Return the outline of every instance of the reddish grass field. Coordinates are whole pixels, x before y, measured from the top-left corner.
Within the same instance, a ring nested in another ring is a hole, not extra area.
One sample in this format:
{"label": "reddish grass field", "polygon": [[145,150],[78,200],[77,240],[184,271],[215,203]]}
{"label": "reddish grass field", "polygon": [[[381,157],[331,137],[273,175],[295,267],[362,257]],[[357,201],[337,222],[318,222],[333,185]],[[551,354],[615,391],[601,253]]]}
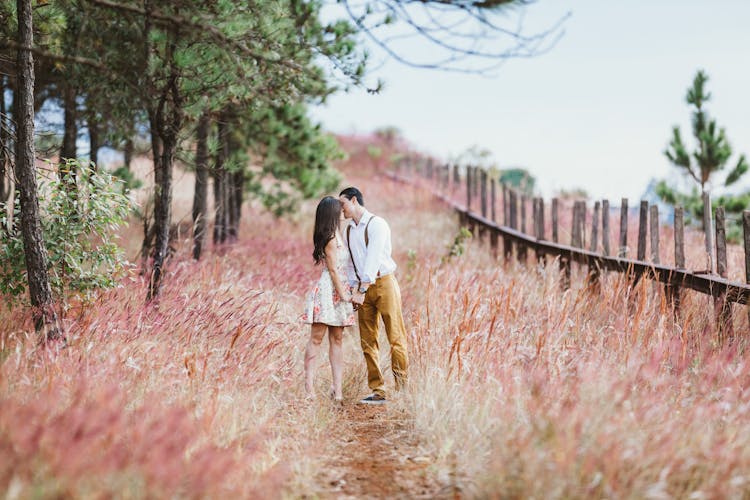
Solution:
{"label": "reddish grass field", "polygon": [[[252,204],[246,205],[240,242],[226,249],[209,249],[202,262],[191,262],[187,243],[178,248],[158,303],[145,306],[145,282],[135,274],[123,279],[119,287],[102,293],[94,304],[73,308],[64,319],[70,346],[58,352],[37,348],[28,314],[20,308],[0,310],[0,488],[8,498],[270,498],[277,497],[526,498],[744,498],[750,491],[750,368],[746,360],[747,316],[743,308],[734,308],[739,341],[727,346],[716,346],[711,303],[707,297],[687,292],[681,317],[674,320],[659,289],[644,281],[633,290],[617,275],[604,276],[601,294],[592,294],[583,287],[584,270],[574,270],[572,289],[560,293],[557,265],[504,265],[492,258],[486,242],[470,241],[463,255],[445,260],[458,229],[456,216],[424,191],[380,176],[384,161],[374,162],[353,139],[346,145],[353,154],[343,166],[347,184],[361,186],[369,209],[386,217],[391,225],[410,343],[410,385],[383,408],[358,408],[355,401],[368,392],[356,328],[345,332],[345,406],[337,409],[324,396],[330,380],[325,352],[320,358],[318,401],[302,402],[302,357],[309,330],[299,321],[306,290],[320,271],[311,264],[311,234],[315,200],[287,219],[277,221]],[[132,225],[123,236],[138,241],[140,227]],[[689,238],[692,259],[701,260],[695,242]],[[668,231],[663,231],[662,248],[669,248]]]}

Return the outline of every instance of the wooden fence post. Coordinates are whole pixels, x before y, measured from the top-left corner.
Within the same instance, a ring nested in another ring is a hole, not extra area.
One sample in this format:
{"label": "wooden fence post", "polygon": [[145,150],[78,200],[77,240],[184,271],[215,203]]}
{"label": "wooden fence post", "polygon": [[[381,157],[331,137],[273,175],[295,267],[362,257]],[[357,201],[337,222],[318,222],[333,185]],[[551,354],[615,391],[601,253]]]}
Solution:
{"label": "wooden fence post", "polygon": [[510,226],[510,193],[508,193],[508,187],[504,184],[502,184],[503,192],[503,226]]}
{"label": "wooden fence post", "polygon": [[[750,211],[746,210],[742,213],[744,248],[746,274],[746,283],[750,283]],[[750,325],[750,305],[746,306],[748,315],[748,321]]]}
{"label": "wooden fence post", "polygon": [[704,209],[703,219],[705,239],[705,245],[707,256],[707,273],[710,274],[714,271],[713,241],[712,220],[712,209],[710,195],[704,192],[702,196]]}
{"label": "wooden fence post", "polygon": [[582,201],[574,201],[572,217],[572,222],[571,241],[570,246],[577,248],[582,248],[584,247],[582,226],[583,228],[582,220],[584,216],[585,205],[582,206]]}
{"label": "wooden fence post", "polygon": [[587,205],[585,200],[579,200],[579,229],[581,240],[581,247],[583,250],[586,246],[586,229],[587,209]]}
{"label": "wooden fence post", "polygon": [[605,256],[610,256],[610,224],[609,220],[610,211],[609,202],[606,198],[602,202],[602,244],[603,252]]}
{"label": "wooden fence post", "polygon": [[590,252],[598,252],[598,227],[599,223],[600,203],[598,200],[594,204],[592,219],[592,226],[590,246]]}
{"label": "wooden fence post", "polygon": [[[684,225],[684,209],[680,206],[676,206],[674,213],[674,226],[675,248],[675,269],[685,269]],[[670,284],[667,285],[668,295],[672,305],[675,317],[679,314],[681,299],[681,289]]]}
{"label": "wooden fence post", "polygon": [[[570,255],[560,255],[559,260],[559,267],[561,274],[560,285],[563,290],[566,290],[570,288],[570,280],[571,274],[570,259]],[[552,239],[554,243],[559,243],[559,202],[558,198],[553,198],[552,201],[551,212],[552,234]]]}
{"label": "wooden fence post", "polygon": [[[590,252],[598,252],[598,232],[599,220],[600,202],[596,201],[594,204],[594,208],[592,216],[592,226],[590,246]],[[601,271],[598,263],[595,263],[589,267],[588,279],[587,280],[590,291],[597,293],[600,291],[600,277]],[[585,205],[584,207],[584,215],[585,213]]]}
{"label": "wooden fence post", "polygon": [[497,221],[496,216],[496,179],[492,178],[491,181],[491,219],[494,223]]}
{"label": "wooden fence post", "polygon": [[[544,199],[540,197],[536,199],[536,224],[535,235],[538,241],[544,240],[545,236]],[[537,260],[542,266],[546,265],[546,257],[543,251],[537,250]]]}
{"label": "wooden fence post", "polygon": [[650,231],[651,260],[654,264],[660,264],[659,247],[659,220],[658,205],[653,204],[649,207]]}
{"label": "wooden fence post", "polygon": [[573,221],[573,231],[571,237],[571,246],[583,249],[585,248],[585,232],[586,210],[586,202],[581,200],[574,202]]}
{"label": "wooden fence post", "polygon": [[559,202],[558,198],[552,198],[551,212],[552,234],[552,241],[555,243],[559,243],[558,224],[559,221],[558,216]]}
{"label": "wooden fence post", "polygon": [[466,169],[466,185],[467,191],[466,189],[467,201],[467,211],[471,211],[472,191],[472,179],[471,181],[472,174],[471,167],[467,166]]}
{"label": "wooden fence post", "polygon": [[618,258],[625,258],[627,255],[627,239],[628,217],[628,199],[623,197],[621,202],[620,221],[620,226],[619,243]]}
{"label": "wooden fence post", "polygon": [[[479,198],[480,206],[479,208],[482,218],[486,219],[487,215],[487,183],[486,170],[478,168],[476,172],[479,192]],[[484,242],[486,227],[484,224],[478,224],[478,234],[480,241]]]}
{"label": "wooden fence post", "polygon": [[539,232],[538,237],[541,241],[545,239],[545,222],[544,203],[544,199],[541,197],[538,198],[539,222]]}
{"label": "wooden fence post", "polygon": [[683,207],[679,206],[675,208],[674,220],[675,230],[675,264],[678,269],[685,269],[685,259],[684,236],[684,211]]}
{"label": "wooden fence post", "polygon": [[[522,233],[527,234],[526,221],[526,203],[527,199],[526,195],[521,195],[520,200],[520,217],[521,221],[520,230]],[[519,261],[526,263],[528,254],[528,249],[526,245],[520,242],[517,246],[517,256]]]}
{"label": "wooden fence post", "polygon": [[[727,278],[727,256],[726,241],[725,218],[725,207],[719,206],[716,211],[716,260],[717,272],[721,278]],[[734,335],[732,317],[732,308],[731,303],[726,300],[726,293],[722,292],[715,300],[715,307],[717,318],[717,324],[720,341],[728,340],[732,340]]]}
{"label": "wooden fence post", "polygon": [[648,206],[648,202],[642,199],[640,206],[639,229],[638,234],[637,257],[637,261],[645,261],[646,259],[647,224]]}
{"label": "wooden fence post", "polygon": [[651,261],[655,264],[659,263],[659,205],[651,205],[649,208],[649,220],[651,232]]}
{"label": "wooden fence post", "polygon": [[[538,229],[539,221],[538,204],[538,200],[536,197],[532,197],[532,230],[534,237],[538,239]],[[536,255],[538,259],[538,251]]]}
{"label": "wooden fence post", "polygon": [[473,173],[472,177],[473,183],[473,194],[475,198],[479,198],[479,189],[480,185],[479,178],[480,169],[478,166],[474,166],[476,167],[473,167]]}
{"label": "wooden fence post", "polygon": [[482,169],[480,172],[480,189],[481,211],[482,217],[485,218],[487,217],[487,175],[486,170]]}
{"label": "wooden fence post", "polygon": [[[508,188],[503,182],[502,185],[503,219],[503,224],[506,228],[510,226],[510,193]],[[509,262],[512,255],[512,243],[510,238],[505,234],[503,237],[503,249],[504,259],[506,263]]]}
{"label": "wooden fence post", "polygon": [[[654,264],[660,264],[659,237],[659,216],[658,205],[652,203],[649,208],[649,219],[650,225],[649,229],[650,235],[651,262]],[[665,297],[670,293],[668,284],[664,284]],[[656,282],[653,287],[654,291],[659,290]]]}
{"label": "wooden fence post", "polygon": [[[496,180],[493,178],[490,179],[491,184],[490,195],[491,217],[493,223],[496,222]],[[490,244],[494,258],[497,259],[498,253],[498,231],[493,228],[490,232]]]}

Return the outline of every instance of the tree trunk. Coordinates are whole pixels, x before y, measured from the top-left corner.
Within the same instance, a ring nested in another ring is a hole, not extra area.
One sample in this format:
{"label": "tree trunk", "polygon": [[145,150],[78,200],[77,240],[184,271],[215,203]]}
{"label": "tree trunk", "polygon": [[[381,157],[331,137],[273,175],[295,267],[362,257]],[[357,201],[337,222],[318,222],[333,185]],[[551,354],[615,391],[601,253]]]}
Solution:
{"label": "tree trunk", "polygon": [[[238,185],[241,181],[242,175],[242,170],[237,170],[228,174],[227,183],[227,211],[229,215],[228,220],[228,238],[231,243],[237,241],[239,229],[239,223],[241,198],[242,194],[241,189],[241,184],[238,189]],[[228,153],[227,157],[230,157],[239,150],[239,146],[230,131],[227,135],[227,147]]]}
{"label": "tree trunk", "polygon": [[[7,175],[10,165],[10,152],[9,135],[6,128],[8,126],[6,118],[7,112],[5,103],[6,75],[0,75],[0,202],[6,202],[10,193],[10,180]],[[0,212],[0,217],[4,215]]]}
{"label": "tree trunk", "polygon": [[238,170],[234,175],[234,207],[233,205],[235,223],[234,232],[235,239],[238,238],[241,218],[241,209],[243,201],[245,175],[244,170]]}
{"label": "tree trunk", "polygon": [[162,120],[151,120],[151,128],[155,183],[154,194],[154,212],[153,237],[154,242],[152,270],[147,298],[151,300],[159,294],[163,269],[167,254],[169,239],[169,226],[171,218],[171,203],[172,165],[176,143],[165,131]]}
{"label": "tree trunk", "polygon": [[62,147],[60,155],[59,174],[60,179],[68,182],[68,190],[71,195],[75,197],[76,171],[74,167],[68,168],[65,159],[74,159],[77,157],[76,142],[77,136],[76,113],[76,99],[75,90],[72,85],[64,85],[63,92],[64,122],[64,131]]}
{"label": "tree trunk", "polygon": [[64,85],[63,96],[64,120],[64,131],[62,147],[60,155],[61,159],[74,159],[77,157],[76,142],[77,136],[76,113],[76,95],[75,90],[72,85]]}
{"label": "tree trunk", "polygon": [[143,221],[144,235],[141,250],[141,264],[139,274],[140,276],[144,276],[148,272],[149,264],[149,256],[150,252],[153,247],[154,233],[154,227],[151,221],[151,215],[147,213],[144,213]]}
{"label": "tree trunk", "polygon": [[[148,207],[144,211],[144,237],[141,252],[141,268],[140,275],[144,275],[148,272],[149,264],[149,259],[152,255],[155,236],[155,226],[152,222],[152,214],[148,214]],[[162,144],[161,140],[158,134],[152,132],[151,137],[152,155],[154,164],[155,186],[160,184],[160,177],[161,170],[156,168],[156,163],[161,158]],[[155,124],[155,121],[150,118],[150,122]]]}
{"label": "tree trunk", "polygon": [[227,220],[226,211],[226,175],[225,164],[228,152],[226,139],[227,133],[226,116],[222,115],[219,119],[217,124],[218,132],[218,140],[219,144],[215,161],[214,176],[215,219],[213,240],[215,244],[225,244],[227,232],[226,225]]}
{"label": "tree trunk", "polygon": [[214,246],[220,243],[223,224],[223,185],[221,168],[219,164],[221,153],[217,151],[217,153],[213,170],[213,184],[214,206],[214,217],[213,240]]}
{"label": "tree trunk", "polygon": [[[173,37],[170,42],[167,59],[170,63],[169,77],[161,93],[155,112],[149,114],[152,138],[152,142],[160,142],[160,155],[154,157],[155,181],[154,218],[155,243],[153,265],[147,298],[150,301],[160,294],[161,280],[169,249],[169,242],[171,218],[172,190],[172,173],[173,163],[183,116],[182,100],[179,90],[180,71],[174,58],[178,33],[173,33]],[[154,141],[154,135],[158,135],[158,139]]]}
{"label": "tree trunk", "polygon": [[23,49],[18,50],[17,61],[18,82],[16,100],[16,113],[17,132],[15,172],[20,193],[21,225],[30,296],[36,330],[41,336],[43,342],[50,340],[62,338],[57,322],[47,270],[47,253],[43,237],[39,211],[36,180],[34,140],[34,110],[33,106],[34,86],[34,71],[32,51],[33,39],[32,11],[31,0],[17,0],[18,42]]}
{"label": "tree trunk", "polygon": [[236,196],[235,187],[235,180],[236,172],[227,172],[225,181],[226,189],[226,198],[227,228],[227,241],[231,243],[235,242],[237,238],[237,224],[235,206],[236,205],[235,200]]}
{"label": "tree trunk", "polygon": [[93,164],[92,169],[98,170],[98,152],[100,148],[100,127],[98,118],[94,110],[90,110],[87,114],[87,124],[89,135],[89,143],[90,147],[89,154],[89,159]]}
{"label": "tree trunk", "polygon": [[153,255],[153,267],[149,287],[148,300],[155,298],[160,292],[162,274],[168,251],[171,216],[172,182],[172,170],[176,141],[170,133],[161,133],[161,154],[154,157],[155,182],[154,207],[154,221],[155,243]]}
{"label": "tree trunk", "polygon": [[194,200],[192,212],[193,228],[193,258],[198,261],[200,258],[205,238],[205,234],[207,211],[208,158],[208,136],[210,125],[210,121],[208,113],[204,111],[199,120],[197,130],[196,161],[196,174]]}
{"label": "tree trunk", "polygon": [[[16,207],[16,199],[20,205],[20,194],[17,188],[13,188],[18,183],[13,172],[17,145],[17,137],[15,136],[16,124],[16,118],[19,114],[17,106],[18,102],[18,77],[15,80],[9,79],[11,93],[10,110],[7,122],[9,135],[8,139],[9,149],[9,153],[13,158],[9,160],[7,168],[8,170],[7,175],[10,183],[9,189],[9,206]],[[8,217],[7,230],[10,234],[17,234],[20,230],[19,224],[20,224],[19,218],[15,216],[14,210],[9,210],[7,214]]]}
{"label": "tree trunk", "polygon": [[124,146],[123,152],[124,160],[124,165],[126,169],[130,170],[134,151],[134,146],[132,136],[131,136],[126,139]]}

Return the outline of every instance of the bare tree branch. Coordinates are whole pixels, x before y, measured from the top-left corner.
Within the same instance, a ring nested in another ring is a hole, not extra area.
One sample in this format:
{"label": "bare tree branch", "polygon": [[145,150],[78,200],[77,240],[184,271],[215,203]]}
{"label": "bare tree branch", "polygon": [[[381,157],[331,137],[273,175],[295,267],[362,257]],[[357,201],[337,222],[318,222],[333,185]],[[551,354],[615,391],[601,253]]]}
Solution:
{"label": "bare tree branch", "polygon": [[[489,74],[509,59],[534,57],[549,51],[563,35],[563,25],[570,14],[564,15],[551,26],[530,36],[523,32],[524,7],[534,2],[526,0],[378,0],[362,3],[351,0],[342,0],[342,4],[348,16],[360,31],[387,55],[401,63],[412,67],[464,73]],[[432,60],[421,61],[401,50],[397,44],[410,39],[421,39],[436,49]],[[519,7],[516,26],[510,28],[497,22],[499,17],[515,6]],[[385,34],[381,33],[392,23],[400,24],[407,32]],[[503,49],[486,50],[502,41],[504,45]]]}

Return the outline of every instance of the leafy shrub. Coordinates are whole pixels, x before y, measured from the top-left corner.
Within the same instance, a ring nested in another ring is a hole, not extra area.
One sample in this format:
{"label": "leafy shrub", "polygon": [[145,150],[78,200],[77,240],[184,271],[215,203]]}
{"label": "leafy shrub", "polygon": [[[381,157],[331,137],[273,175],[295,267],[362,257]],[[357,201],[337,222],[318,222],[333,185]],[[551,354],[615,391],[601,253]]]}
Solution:
{"label": "leafy shrub", "polygon": [[143,184],[141,180],[137,178],[131,170],[124,166],[121,166],[111,172],[112,175],[122,181],[122,192],[127,193],[132,190],[140,188]]}
{"label": "leafy shrub", "polygon": [[448,254],[442,257],[442,263],[444,263],[455,257],[463,256],[466,241],[472,238],[472,234],[467,227],[461,227],[455,237],[453,242],[448,246]]}
{"label": "leafy shrub", "polygon": [[367,153],[370,158],[374,159],[378,159],[382,156],[383,152],[382,148],[379,147],[375,145],[368,145],[367,148]]}
{"label": "leafy shrub", "polygon": [[[76,172],[76,181],[56,178],[39,180],[40,215],[45,243],[48,254],[48,268],[51,287],[57,299],[65,299],[67,294],[76,293],[86,296],[94,289],[114,286],[117,277],[127,265],[121,250],[115,242],[115,230],[125,222],[131,208],[131,202],[122,192],[122,183],[109,174],[95,171],[87,164],[80,163],[76,160],[66,160],[66,168]],[[27,290],[27,276],[24,258],[24,249],[20,226],[20,204],[17,197],[13,206],[14,223],[9,225],[6,206],[0,203],[0,293],[18,299]]]}

